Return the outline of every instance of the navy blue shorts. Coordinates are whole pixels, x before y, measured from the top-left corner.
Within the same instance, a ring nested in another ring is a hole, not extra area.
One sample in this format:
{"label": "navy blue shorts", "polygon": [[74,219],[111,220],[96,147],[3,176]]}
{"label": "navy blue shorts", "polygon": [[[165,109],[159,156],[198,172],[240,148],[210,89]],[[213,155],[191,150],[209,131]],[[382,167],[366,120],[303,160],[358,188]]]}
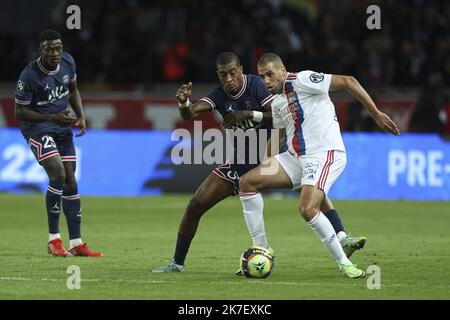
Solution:
{"label": "navy blue shorts", "polygon": [[226,163],[219,166],[213,170],[213,174],[214,173],[222,179],[229,182],[233,184],[233,195],[239,195],[239,183],[240,177],[252,169],[258,166],[258,164],[251,164],[253,165],[246,164],[232,164],[227,161]]}
{"label": "navy blue shorts", "polygon": [[53,156],[59,155],[62,161],[76,161],[76,153],[74,144],[73,139],[73,133],[69,131],[65,131],[60,133],[53,132],[45,133],[41,133],[34,135],[26,136],[25,138],[31,150],[35,156],[39,163],[44,160]]}

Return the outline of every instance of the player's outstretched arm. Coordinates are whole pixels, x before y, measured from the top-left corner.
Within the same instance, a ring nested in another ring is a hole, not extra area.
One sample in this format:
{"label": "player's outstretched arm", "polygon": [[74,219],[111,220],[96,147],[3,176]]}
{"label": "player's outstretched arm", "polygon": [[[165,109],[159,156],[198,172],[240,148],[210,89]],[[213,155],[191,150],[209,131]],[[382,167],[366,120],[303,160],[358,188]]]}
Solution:
{"label": "player's outstretched arm", "polygon": [[29,109],[25,106],[15,103],[15,115],[16,119],[20,121],[33,122],[52,122],[60,125],[66,127],[72,125],[78,119],[69,117],[69,111],[60,112],[56,114],[44,114],[38,113]]}
{"label": "player's outstretched arm", "polygon": [[69,83],[69,101],[72,108],[76,114],[77,115],[77,119],[74,124],[74,126],[80,128],[80,132],[74,136],[78,137],[83,136],[86,132],[86,125],[84,113],[82,103],[81,96],[78,89],[76,80]]}
{"label": "player's outstretched arm", "polygon": [[400,131],[397,126],[394,122],[387,114],[380,111],[376,106],[374,102],[364,88],[360,84],[357,79],[351,76],[337,75],[332,75],[330,87],[329,91],[341,90],[345,90],[348,92],[360,102],[361,102],[380,128],[395,135],[399,135]]}
{"label": "player's outstretched arm", "polygon": [[176,96],[178,101],[180,114],[184,120],[194,119],[200,115],[211,110],[211,106],[206,102],[202,101],[196,102],[198,103],[192,104],[189,100],[190,95],[191,97],[192,91],[192,82],[182,85],[177,91]]}

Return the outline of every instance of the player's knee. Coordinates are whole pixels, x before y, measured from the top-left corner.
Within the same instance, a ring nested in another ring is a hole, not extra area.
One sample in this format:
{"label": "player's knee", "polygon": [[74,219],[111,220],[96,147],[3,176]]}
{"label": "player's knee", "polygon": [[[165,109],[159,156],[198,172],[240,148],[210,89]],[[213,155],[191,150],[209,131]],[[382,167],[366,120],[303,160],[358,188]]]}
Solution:
{"label": "player's knee", "polygon": [[239,188],[240,192],[255,192],[258,190],[258,186],[252,178],[247,175],[245,175],[241,177],[239,183]]}
{"label": "player's knee", "polygon": [[205,203],[200,197],[196,196],[195,196],[191,198],[187,207],[186,213],[187,215],[192,217],[199,218],[205,213],[207,209],[206,210],[207,207]]}
{"label": "player's knee", "polygon": [[66,182],[66,175],[64,169],[62,168],[55,167],[48,171],[49,178],[51,181],[55,181],[60,183],[63,184]]}
{"label": "player's knee", "polygon": [[76,180],[73,178],[67,178],[67,176],[65,181],[64,188],[67,191],[77,192],[78,189]]}
{"label": "player's knee", "polygon": [[299,210],[301,215],[306,221],[310,221],[320,210],[317,206],[310,203],[301,203],[300,206]]}

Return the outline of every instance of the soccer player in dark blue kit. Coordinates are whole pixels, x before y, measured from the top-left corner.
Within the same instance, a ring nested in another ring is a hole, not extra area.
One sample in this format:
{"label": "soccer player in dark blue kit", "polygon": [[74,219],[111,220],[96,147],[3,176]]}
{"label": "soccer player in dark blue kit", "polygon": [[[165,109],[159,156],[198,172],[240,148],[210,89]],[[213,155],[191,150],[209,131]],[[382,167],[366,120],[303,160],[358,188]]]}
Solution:
{"label": "soccer player in dark blue kit", "polygon": [[[185,84],[178,90],[176,95],[179,103],[179,110],[183,119],[193,119],[204,113],[216,110],[223,116],[223,128],[241,128],[248,130],[270,129],[272,124],[271,111],[270,107],[273,97],[258,76],[245,74],[237,56],[231,52],[223,52],[216,59],[217,74],[221,85],[213,89],[204,97],[194,104],[189,101],[192,91],[192,83]],[[194,237],[201,217],[216,204],[228,197],[239,193],[239,177],[259,164],[247,162],[243,164],[227,162],[216,168],[204,181],[197,190],[187,206],[179,227],[174,256],[172,262],[167,265],[153,269],[152,272],[160,273],[171,272],[181,272],[184,268],[184,262],[192,240]],[[239,195],[242,202],[245,221],[255,246],[266,247],[273,255],[273,250],[268,244],[264,228],[264,222],[262,214],[254,214],[256,208],[262,208],[264,204],[261,193],[247,195]],[[335,228],[336,233],[344,231],[340,218],[328,198],[323,201],[322,210]],[[348,256],[364,245],[366,238],[362,237],[350,237],[345,234],[345,239],[341,243]],[[247,144],[243,157],[249,158],[250,149]],[[238,270],[237,275],[241,274]]]}
{"label": "soccer player in dark blue kit", "polygon": [[[61,35],[56,30],[45,30],[39,34],[39,58],[28,64],[22,72],[18,81],[15,96],[15,115],[21,124],[21,131],[29,146],[39,163],[45,170],[49,178],[49,184],[46,194],[46,202],[49,232],[48,252],[55,256],[79,256],[100,257],[102,253],[90,250],[81,239],[81,206],[77,183],[75,178],[76,162],[76,155],[71,126],[80,127],[80,132],[75,136],[80,137],[85,134],[86,126],[81,97],[77,87],[76,68],[73,57],[63,50]],[[69,231],[70,249],[66,250],[63,245],[59,231],[59,220],[61,208],[61,203],[66,218]],[[68,101],[78,118],[70,117],[67,108]]]}

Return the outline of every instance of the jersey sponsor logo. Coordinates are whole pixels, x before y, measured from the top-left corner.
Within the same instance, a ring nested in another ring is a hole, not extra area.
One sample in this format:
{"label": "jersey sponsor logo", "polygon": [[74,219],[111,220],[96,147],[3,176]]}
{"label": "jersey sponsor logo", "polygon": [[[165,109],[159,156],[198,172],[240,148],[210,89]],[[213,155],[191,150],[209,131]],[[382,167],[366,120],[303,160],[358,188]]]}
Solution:
{"label": "jersey sponsor logo", "polygon": [[64,84],[68,84],[70,79],[69,75],[64,75],[62,79],[62,80]]}
{"label": "jersey sponsor logo", "polygon": [[44,91],[48,91],[48,95],[47,100],[43,101],[39,101],[38,100],[37,105],[43,105],[47,104],[52,103],[62,98],[67,95],[68,95],[69,91],[62,86],[58,86],[54,89],[52,91],[47,82],[46,88],[45,86]]}
{"label": "jersey sponsor logo", "polygon": [[315,83],[319,83],[323,81],[324,79],[324,75],[319,73],[312,73],[309,78],[310,78],[311,82]]}
{"label": "jersey sponsor logo", "polygon": [[296,103],[297,101],[297,96],[295,95],[291,95],[293,96],[288,97],[288,103],[291,104]]}

